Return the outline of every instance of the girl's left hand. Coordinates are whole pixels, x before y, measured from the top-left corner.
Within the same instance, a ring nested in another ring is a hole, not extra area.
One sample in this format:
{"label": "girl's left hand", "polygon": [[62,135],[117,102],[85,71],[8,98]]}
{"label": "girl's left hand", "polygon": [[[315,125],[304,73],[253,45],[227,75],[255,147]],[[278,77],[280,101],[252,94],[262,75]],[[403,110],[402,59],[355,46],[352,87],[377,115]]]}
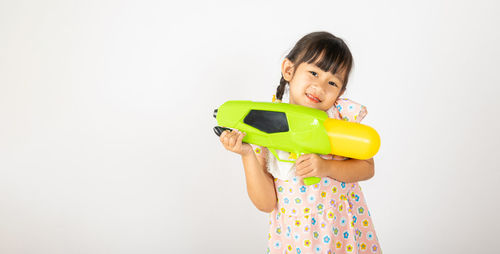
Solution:
{"label": "girl's left hand", "polygon": [[296,161],[295,168],[296,166],[296,175],[304,178],[311,177],[322,177],[327,176],[327,169],[326,160],[322,158],[316,154],[304,154],[299,157]]}

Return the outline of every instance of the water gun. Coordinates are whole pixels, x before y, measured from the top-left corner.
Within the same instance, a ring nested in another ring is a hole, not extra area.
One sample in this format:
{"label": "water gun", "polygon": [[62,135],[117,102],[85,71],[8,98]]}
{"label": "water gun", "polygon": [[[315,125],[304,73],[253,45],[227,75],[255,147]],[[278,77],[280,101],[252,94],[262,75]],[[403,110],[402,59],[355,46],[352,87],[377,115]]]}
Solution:
{"label": "water gun", "polygon": [[[372,127],[362,124],[329,118],[326,112],[316,109],[288,103],[279,103],[244,101],[233,100],[226,102],[213,112],[219,126],[214,127],[215,134],[219,136],[226,130],[237,129],[248,134],[243,138],[242,142],[266,147],[275,156],[278,161],[294,163],[296,160],[283,160],[277,155],[276,149],[300,155],[305,153],[332,154],[362,160],[371,158],[377,153],[380,146],[380,138],[378,134]],[[319,183],[320,178],[316,177],[304,178],[304,184],[309,185]]]}

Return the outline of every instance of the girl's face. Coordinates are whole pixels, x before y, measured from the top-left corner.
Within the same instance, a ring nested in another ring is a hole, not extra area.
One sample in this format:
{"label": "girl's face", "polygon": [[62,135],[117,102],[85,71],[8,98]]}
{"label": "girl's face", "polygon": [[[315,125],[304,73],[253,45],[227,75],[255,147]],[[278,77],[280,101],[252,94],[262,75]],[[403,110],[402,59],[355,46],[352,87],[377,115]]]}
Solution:
{"label": "girl's face", "polygon": [[343,80],[344,73],[342,72],[334,75],[329,72],[325,72],[315,65],[304,62],[299,65],[296,69],[292,62],[289,59],[285,58],[282,65],[282,71],[283,77],[289,84],[289,92],[290,104],[296,104],[326,111],[333,106],[338,97],[342,94]]}

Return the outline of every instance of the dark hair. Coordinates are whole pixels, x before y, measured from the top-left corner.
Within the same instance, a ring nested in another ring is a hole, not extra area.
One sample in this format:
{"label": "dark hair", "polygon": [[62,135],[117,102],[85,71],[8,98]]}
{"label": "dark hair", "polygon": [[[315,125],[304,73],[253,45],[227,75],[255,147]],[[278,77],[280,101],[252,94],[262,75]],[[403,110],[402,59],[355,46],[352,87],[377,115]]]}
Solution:
{"label": "dark hair", "polygon": [[[325,72],[331,72],[333,75],[340,71],[345,70],[344,84],[340,92],[343,92],[346,88],[348,81],[349,74],[353,65],[353,59],[350,50],[343,40],[327,32],[320,31],[308,34],[301,38],[286,57],[293,63],[296,69],[302,62],[313,63]],[[282,99],[287,82],[282,75],[276,93],[276,98],[281,101]]]}

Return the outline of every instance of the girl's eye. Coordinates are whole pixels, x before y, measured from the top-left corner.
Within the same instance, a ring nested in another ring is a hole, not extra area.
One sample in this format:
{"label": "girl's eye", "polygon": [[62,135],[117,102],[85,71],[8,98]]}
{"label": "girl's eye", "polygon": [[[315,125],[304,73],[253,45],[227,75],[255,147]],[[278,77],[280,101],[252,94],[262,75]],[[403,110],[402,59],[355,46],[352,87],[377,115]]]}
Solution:
{"label": "girl's eye", "polygon": [[338,87],[338,85],[337,84],[333,82],[329,82],[329,84],[333,86]]}
{"label": "girl's eye", "polygon": [[313,71],[310,71],[310,72],[313,76],[317,76],[317,73]]}

